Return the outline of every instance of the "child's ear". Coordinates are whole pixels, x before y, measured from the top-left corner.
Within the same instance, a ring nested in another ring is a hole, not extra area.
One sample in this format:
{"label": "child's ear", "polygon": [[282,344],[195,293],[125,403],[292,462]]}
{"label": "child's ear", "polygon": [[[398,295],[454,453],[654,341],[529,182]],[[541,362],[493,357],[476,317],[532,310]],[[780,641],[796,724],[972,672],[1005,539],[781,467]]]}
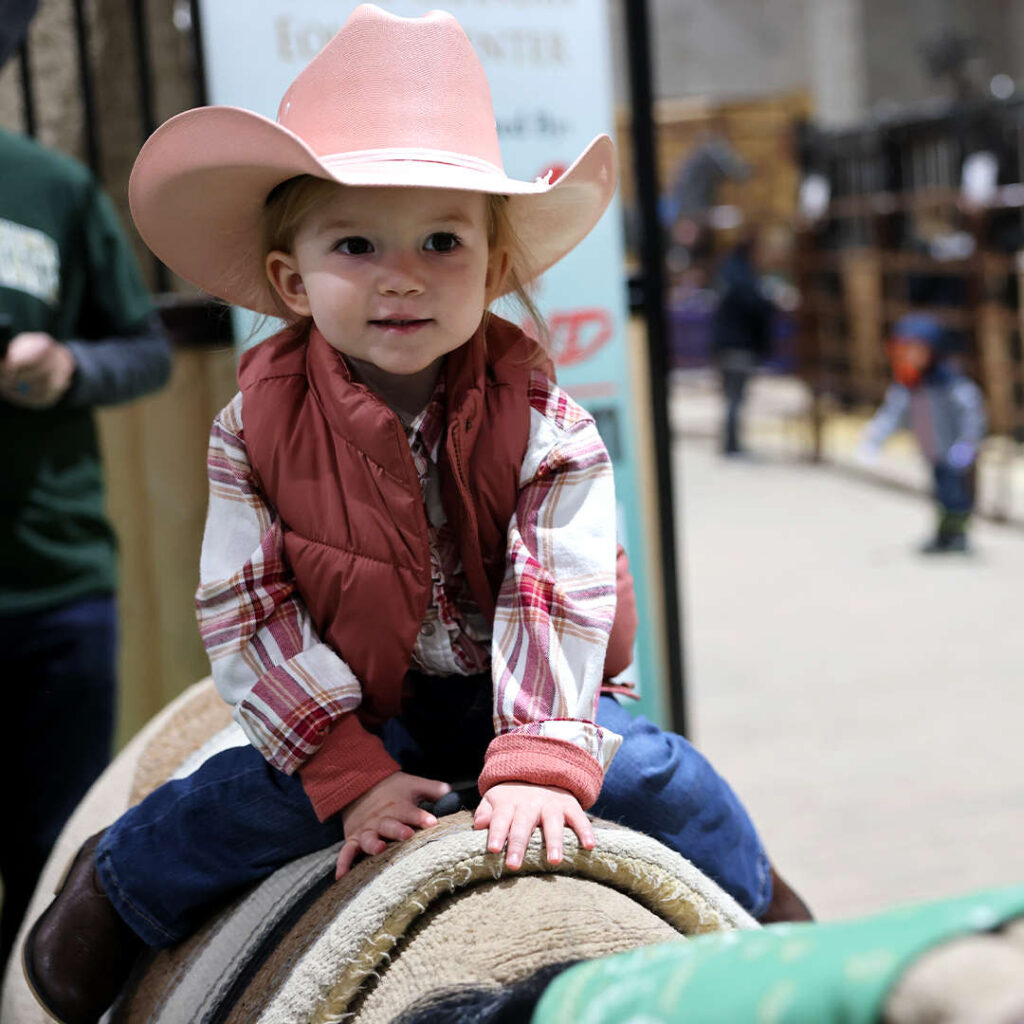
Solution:
{"label": "child's ear", "polygon": [[267,275],[274,289],[288,309],[300,317],[307,317],[311,315],[311,308],[302,277],[298,270],[294,255],[281,250],[273,250],[267,254],[265,265]]}
{"label": "child's ear", "polygon": [[507,249],[493,249],[489,254],[487,272],[485,280],[485,292],[488,304],[501,294],[510,268],[510,257]]}

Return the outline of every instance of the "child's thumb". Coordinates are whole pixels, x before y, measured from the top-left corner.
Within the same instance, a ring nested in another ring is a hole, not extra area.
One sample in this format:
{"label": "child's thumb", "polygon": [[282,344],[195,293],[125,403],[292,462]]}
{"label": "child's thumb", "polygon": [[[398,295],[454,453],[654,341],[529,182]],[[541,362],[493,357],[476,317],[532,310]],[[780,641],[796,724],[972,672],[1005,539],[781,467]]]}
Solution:
{"label": "child's thumb", "polygon": [[436,800],[447,794],[451,791],[451,786],[446,782],[438,780],[423,779],[424,785],[422,789],[423,795],[430,797]]}

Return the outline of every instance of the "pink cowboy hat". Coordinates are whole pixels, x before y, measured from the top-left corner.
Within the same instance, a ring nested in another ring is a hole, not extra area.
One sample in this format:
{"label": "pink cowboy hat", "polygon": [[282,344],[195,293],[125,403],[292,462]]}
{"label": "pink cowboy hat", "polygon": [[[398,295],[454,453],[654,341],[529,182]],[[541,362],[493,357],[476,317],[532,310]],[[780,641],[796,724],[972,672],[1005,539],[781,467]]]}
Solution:
{"label": "pink cowboy hat", "polygon": [[607,135],[598,136],[556,182],[512,180],[503,170],[489,88],[483,69],[461,26],[451,15],[436,10],[420,18],[401,18],[366,3],[358,7],[335,36],[291,84],[280,105],[276,122],[239,107],[206,107],[183,112],[162,125],[143,146],[134,166],[128,191],[133,216],[145,243],[176,273],[218,298],[261,312],[277,313],[263,267],[262,210],[272,188],[293,176],[306,174],[352,186],[408,186],[468,190],[510,196],[510,215],[530,260],[525,279],[536,277],[575,247],[598,222],[616,188],[615,148]]}

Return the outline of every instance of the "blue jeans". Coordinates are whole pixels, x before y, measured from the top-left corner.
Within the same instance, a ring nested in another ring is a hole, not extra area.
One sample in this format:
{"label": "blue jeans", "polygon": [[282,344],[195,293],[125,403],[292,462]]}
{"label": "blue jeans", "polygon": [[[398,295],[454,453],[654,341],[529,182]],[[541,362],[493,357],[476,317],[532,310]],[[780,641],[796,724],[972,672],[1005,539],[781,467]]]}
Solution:
{"label": "blue jeans", "polygon": [[972,473],[971,468],[959,469],[943,463],[935,463],[933,467],[935,500],[943,511],[956,514],[967,515],[972,511],[974,499]]}
{"label": "blue jeans", "polygon": [[[287,776],[270,767],[253,747],[234,747],[211,758],[188,778],[167,782],[110,827],[97,849],[97,867],[106,891],[120,914],[149,946],[169,946],[193,933],[213,907],[287,862],[343,839],[341,815],[319,823],[297,776]],[[716,880],[755,916],[764,910],[772,896],[768,862],[752,822],[730,788],[688,742],[640,718],[633,719],[612,697],[600,698],[598,723],[623,735],[623,743],[606,775],[602,793],[590,812],[644,832],[671,846]],[[412,701],[412,710],[387,723],[381,734],[388,751],[406,771],[459,784],[477,777],[487,744],[492,739],[490,678],[485,676],[427,681],[431,701]]]}
{"label": "blue jeans", "polygon": [[727,454],[736,454],[742,451],[740,432],[741,424],[741,412],[749,380],[756,366],[756,361],[752,352],[741,349],[728,349],[720,353],[718,357],[722,392],[725,408],[722,441],[722,451]]}
{"label": "blue jeans", "polygon": [[650,835],[681,854],[733,896],[740,904],[757,918],[767,909],[772,897],[771,870],[762,842],[745,808],[725,780],[715,770],[708,760],[682,736],[662,729],[642,716],[633,716],[612,697],[600,697],[597,720],[601,726],[621,735],[624,741],[608,769],[598,800],[590,809],[590,814],[620,823]]}
{"label": "blue jeans", "polygon": [[0,788],[0,817],[4,822],[4,838],[0,845],[0,875],[3,885],[2,922],[0,926],[0,964],[6,961],[44,863],[67,819],[110,759],[115,718],[117,613],[114,595],[105,594],[81,599],[38,612],[0,616],[0,673],[3,677],[5,709],[5,760],[18,773]]}

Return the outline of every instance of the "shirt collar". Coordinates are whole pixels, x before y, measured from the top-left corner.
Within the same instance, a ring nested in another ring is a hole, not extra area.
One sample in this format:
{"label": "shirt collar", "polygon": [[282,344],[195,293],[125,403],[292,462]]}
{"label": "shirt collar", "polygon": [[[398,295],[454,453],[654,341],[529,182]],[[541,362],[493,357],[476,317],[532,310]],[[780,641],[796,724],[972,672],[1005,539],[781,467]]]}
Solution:
{"label": "shirt collar", "polygon": [[445,428],[445,392],[444,375],[441,374],[430,399],[424,409],[404,428],[411,447],[418,443],[431,461],[437,463],[441,443]]}

